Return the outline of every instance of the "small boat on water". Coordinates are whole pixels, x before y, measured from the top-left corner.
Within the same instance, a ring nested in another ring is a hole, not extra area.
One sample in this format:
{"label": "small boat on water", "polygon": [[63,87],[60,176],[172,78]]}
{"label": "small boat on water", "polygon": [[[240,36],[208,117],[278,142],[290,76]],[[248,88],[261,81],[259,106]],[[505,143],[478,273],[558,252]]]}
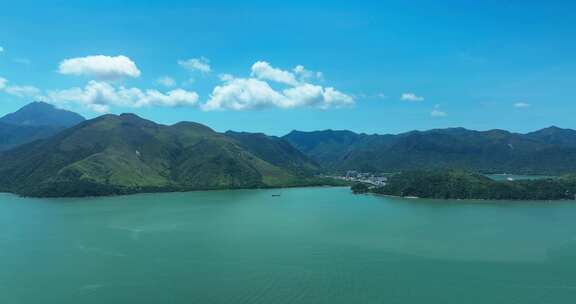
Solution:
{"label": "small boat on water", "polygon": [[278,194],[272,194],[272,197],[279,197],[282,195]]}

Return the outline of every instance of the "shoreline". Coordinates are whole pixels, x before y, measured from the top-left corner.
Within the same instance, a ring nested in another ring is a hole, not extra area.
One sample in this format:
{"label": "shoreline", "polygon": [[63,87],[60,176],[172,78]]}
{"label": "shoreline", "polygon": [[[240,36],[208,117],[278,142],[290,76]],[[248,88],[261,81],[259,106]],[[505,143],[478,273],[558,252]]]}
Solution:
{"label": "shoreline", "polygon": [[138,195],[161,194],[177,193],[206,192],[229,191],[254,190],[274,190],[304,188],[350,188],[350,186],[340,185],[310,185],[308,186],[302,185],[296,186],[270,187],[255,187],[233,188],[222,188],[202,189],[198,189],[175,191],[146,191],[130,193],[120,194],[101,195],[81,196],[29,196],[11,192],[6,192],[0,191],[0,194],[6,194],[15,196],[19,198],[36,199],[90,199],[107,198]]}
{"label": "shoreline", "polygon": [[370,192],[364,193],[358,193],[354,195],[369,195],[377,197],[383,197],[399,199],[405,200],[418,201],[428,200],[450,202],[490,202],[499,203],[512,202],[514,203],[523,202],[544,203],[548,202],[552,203],[559,202],[569,202],[574,201],[576,204],[576,200],[565,199],[563,200],[530,200],[508,199],[458,199],[450,198],[452,199],[435,198],[431,198],[408,196],[400,196],[385,194]]}

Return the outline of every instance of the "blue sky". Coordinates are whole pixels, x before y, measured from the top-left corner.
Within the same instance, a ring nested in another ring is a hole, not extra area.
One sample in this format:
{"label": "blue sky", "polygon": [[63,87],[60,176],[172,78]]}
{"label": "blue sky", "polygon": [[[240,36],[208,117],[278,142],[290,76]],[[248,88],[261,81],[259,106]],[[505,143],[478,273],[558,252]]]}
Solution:
{"label": "blue sky", "polygon": [[410,130],[461,126],[481,130],[499,128],[523,132],[553,125],[576,128],[573,116],[576,111],[576,20],[573,16],[576,5],[566,1],[383,1],[288,1],[278,4],[270,1],[100,1],[55,1],[49,4],[42,1],[22,1],[3,4],[0,14],[0,78],[0,114],[13,111],[34,99],[42,99],[79,112],[88,117],[94,117],[106,111],[114,113],[131,112],[167,124],[183,120],[202,122],[220,131],[231,129],[281,135],[291,130],[346,129],[369,133],[396,133]]}

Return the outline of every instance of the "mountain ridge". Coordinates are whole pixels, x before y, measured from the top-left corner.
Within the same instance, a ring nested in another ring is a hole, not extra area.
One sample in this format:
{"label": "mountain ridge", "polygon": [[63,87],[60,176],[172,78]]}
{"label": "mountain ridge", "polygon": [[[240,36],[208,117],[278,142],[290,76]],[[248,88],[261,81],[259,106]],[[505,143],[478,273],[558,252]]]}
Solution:
{"label": "mountain ridge", "polygon": [[576,130],[549,127],[524,134],[498,129],[478,131],[461,128],[434,129],[425,131],[412,131],[394,135],[360,134],[349,131],[335,131],[331,130],[307,132],[294,131],[282,137],[328,170],[337,171],[355,170],[388,172],[417,169],[434,169],[451,167],[488,172],[499,172],[549,174],[555,174],[576,171]]}
{"label": "mountain ridge", "polygon": [[249,143],[243,143],[252,134],[231,137],[196,123],[178,123],[170,126],[158,124],[133,114],[106,114],[67,129],[49,138],[32,142],[0,154],[0,190],[28,196],[84,196],[125,194],[143,192],[175,191],[217,189],[302,186],[320,184],[308,169],[316,167],[308,158],[279,138],[273,139],[256,135],[258,141],[283,153],[290,165],[278,162]]}

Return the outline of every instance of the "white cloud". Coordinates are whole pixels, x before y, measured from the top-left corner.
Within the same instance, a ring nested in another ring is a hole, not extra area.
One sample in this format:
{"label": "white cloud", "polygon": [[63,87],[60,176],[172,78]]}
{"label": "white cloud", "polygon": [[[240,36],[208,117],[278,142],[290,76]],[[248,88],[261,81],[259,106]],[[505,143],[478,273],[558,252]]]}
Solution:
{"label": "white cloud", "polygon": [[308,70],[302,65],[297,65],[293,70],[294,74],[298,76],[298,78],[302,81],[314,79],[323,80],[324,76],[322,72],[316,72]]}
{"label": "white cloud", "polygon": [[266,82],[262,80],[253,78],[231,78],[222,85],[215,87],[208,101],[203,105],[203,109],[208,111],[213,110],[245,110],[276,107],[286,109],[306,106],[320,108],[324,109],[332,107],[339,107],[352,105],[354,102],[353,98],[333,88],[324,88],[320,86],[309,84],[304,84],[286,89],[281,92],[275,90]]}
{"label": "white cloud", "polygon": [[338,91],[331,87],[325,88],[317,85],[307,84],[302,85],[284,90],[283,93],[288,99],[288,103],[289,107],[311,106],[326,109],[332,107],[339,107],[351,105],[355,102],[352,97]]}
{"label": "white cloud", "polygon": [[138,108],[148,106],[167,106],[171,107],[178,106],[195,106],[198,102],[198,93],[179,89],[172,90],[166,93],[162,93],[156,90],[148,90],[144,91],[138,88],[127,88],[122,86],[118,87],[106,82],[91,81],[83,88],[74,88],[62,90],[53,90],[48,92],[48,99],[55,103],[78,103],[96,112],[108,112],[110,106],[116,106]]}
{"label": "white cloud", "polygon": [[116,80],[128,77],[136,78],[140,76],[141,72],[133,61],[129,58],[122,55],[113,57],[111,56],[97,55],[93,56],[81,57],[66,59],[60,63],[58,72],[65,75],[86,76],[94,77],[101,80]]}
{"label": "white cloud", "polygon": [[158,78],[156,82],[161,85],[165,86],[166,87],[171,87],[175,86],[176,82],[173,78],[167,76],[163,76],[163,77]]}
{"label": "white cloud", "polygon": [[33,86],[27,86],[29,85],[24,86],[12,85],[10,86],[6,86],[4,89],[5,92],[11,95],[24,98],[27,97],[34,97],[32,98],[38,97],[41,95],[41,91],[37,88]]}
{"label": "white cloud", "polygon": [[259,61],[254,63],[251,69],[251,76],[263,80],[267,80],[284,84],[294,86],[298,85],[299,83],[293,73],[272,67],[270,64],[264,61]]}
{"label": "white cloud", "polygon": [[431,116],[434,117],[446,117],[447,115],[447,113],[443,111],[440,110],[440,105],[435,105],[433,110],[430,113]]}
{"label": "white cloud", "polygon": [[[303,81],[305,73],[312,73],[300,65],[293,69],[294,73],[275,68],[265,61],[258,61],[251,66],[251,78],[236,78],[229,74],[218,75],[223,84],[215,87],[208,101],[201,106],[205,110],[245,110],[276,107],[285,109],[301,107],[311,107],[323,109],[354,105],[354,98],[333,88],[308,83]],[[278,83],[287,86],[283,89],[274,89],[267,81]],[[297,75],[300,75],[300,80],[297,80]]]}
{"label": "white cloud", "polygon": [[4,49],[1,45],[0,47],[0,53],[3,53],[4,51]]}
{"label": "white cloud", "polygon": [[237,78],[230,80],[223,85],[214,88],[209,100],[203,105],[203,109],[208,111],[213,110],[221,110],[225,109],[238,110],[245,110],[264,107],[270,105],[283,105],[285,97],[271,88],[269,84],[263,81],[256,79]]}
{"label": "white cloud", "polygon": [[527,108],[531,106],[530,104],[523,102],[516,102],[515,104],[514,102],[514,107],[517,108]]}
{"label": "white cloud", "polygon": [[8,80],[4,78],[0,77],[0,90],[6,93],[17,97],[24,98],[41,98],[41,90],[33,86],[27,85],[13,85],[9,84]]}
{"label": "white cloud", "polygon": [[234,76],[230,74],[222,74],[218,75],[219,79],[224,82],[230,81],[234,79]]}
{"label": "white cloud", "polygon": [[423,101],[424,99],[424,97],[418,96],[416,94],[412,93],[403,93],[401,96],[401,100],[406,101],[410,101],[414,102],[419,101]]}
{"label": "white cloud", "polygon": [[202,58],[193,58],[185,60],[179,60],[178,63],[180,66],[189,70],[196,71],[194,70],[199,71],[203,73],[207,73],[211,72],[211,68],[209,64],[210,60],[204,57],[200,57]]}

